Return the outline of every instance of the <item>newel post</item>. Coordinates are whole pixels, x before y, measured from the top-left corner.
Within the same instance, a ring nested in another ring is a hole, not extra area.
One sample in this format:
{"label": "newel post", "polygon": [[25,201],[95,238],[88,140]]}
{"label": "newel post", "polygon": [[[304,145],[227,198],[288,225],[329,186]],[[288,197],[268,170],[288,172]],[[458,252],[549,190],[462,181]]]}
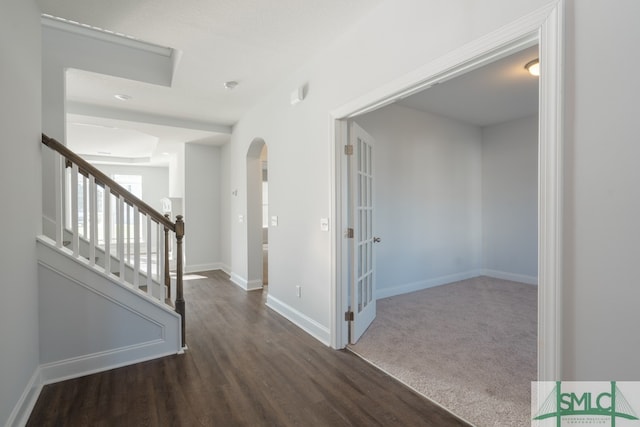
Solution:
{"label": "newel post", "polygon": [[[169,230],[165,225],[164,230],[164,279],[166,290],[166,298],[170,300],[171,298],[171,289],[169,255]],[[169,214],[164,215],[169,221],[171,220]]]}
{"label": "newel post", "polygon": [[184,224],[182,215],[176,215],[175,231],[177,243],[177,255],[176,294],[176,312],[181,315],[182,321],[182,347],[185,347],[186,340],[185,339],[185,303],[183,295],[183,248],[182,248],[184,233]]}

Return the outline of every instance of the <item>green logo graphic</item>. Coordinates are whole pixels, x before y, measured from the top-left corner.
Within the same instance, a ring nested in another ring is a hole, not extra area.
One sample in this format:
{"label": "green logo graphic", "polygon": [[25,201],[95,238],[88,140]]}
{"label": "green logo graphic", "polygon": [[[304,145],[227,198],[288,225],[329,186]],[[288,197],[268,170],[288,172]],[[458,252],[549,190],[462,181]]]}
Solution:
{"label": "green logo graphic", "polygon": [[598,393],[586,392],[578,394],[571,392],[562,392],[561,387],[561,381],[557,381],[554,388],[542,405],[533,420],[542,420],[556,417],[556,427],[561,427],[561,423],[562,417],[577,416],[589,416],[610,417],[610,426],[615,427],[616,418],[622,418],[630,420],[638,420],[638,417],[614,381],[610,382],[610,391]]}

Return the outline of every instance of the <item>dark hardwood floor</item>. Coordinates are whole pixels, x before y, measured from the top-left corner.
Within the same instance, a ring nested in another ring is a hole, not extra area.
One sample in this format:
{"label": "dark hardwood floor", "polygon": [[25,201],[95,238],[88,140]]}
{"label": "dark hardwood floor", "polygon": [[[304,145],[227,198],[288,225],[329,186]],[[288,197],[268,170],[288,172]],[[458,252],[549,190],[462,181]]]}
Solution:
{"label": "dark hardwood floor", "polygon": [[45,386],[31,415],[28,426],[465,426],[466,424],[349,352],[331,350],[265,306],[262,292],[245,293],[230,282],[224,272],[202,272],[208,278],[185,281],[185,298],[187,302],[187,343],[189,348],[186,353]]}

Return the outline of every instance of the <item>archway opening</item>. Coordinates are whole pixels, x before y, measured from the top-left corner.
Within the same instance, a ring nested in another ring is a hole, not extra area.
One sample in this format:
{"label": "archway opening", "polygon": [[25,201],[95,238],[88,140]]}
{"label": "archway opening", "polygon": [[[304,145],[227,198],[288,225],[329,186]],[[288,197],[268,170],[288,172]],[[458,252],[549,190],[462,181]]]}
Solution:
{"label": "archway opening", "polygon": [[248,290],[259,289],[268,284],[268,164],[267,160],[268,152],[266,143],[261,138],[257,138],[252,141],[247,153],[247,239],[248,281],[247,286]]}

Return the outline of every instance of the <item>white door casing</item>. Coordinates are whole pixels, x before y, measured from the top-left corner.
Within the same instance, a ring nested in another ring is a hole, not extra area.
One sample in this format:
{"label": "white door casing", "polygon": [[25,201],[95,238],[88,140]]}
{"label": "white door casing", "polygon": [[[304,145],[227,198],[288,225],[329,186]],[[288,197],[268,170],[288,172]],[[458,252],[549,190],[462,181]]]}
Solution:
{"label": "white door casing", "polygon": [[348,329],[343,314],[351,302],[348,295],[350,271],[348,256],[349,249],[343,234],[349,223],[346,190],[348,178],[345,156],[342,149],[348,139],[347,120],[394,102],[431,86],[538,43],[540,52],[541,73],[539,95],[539,121],[538,264],[538,380],[559,380],[562,376],[561,364],[562,350],[561,300],[562,292],[562,234],[563,136],[564,14],[565,0],[552,0],[540,8],[425,65],[395,80],[389,82],[331,111],[329,115],[332,156],[334,160],[332,178],[332,196],[336,225],[332,243],[333,262],[331,344],[335,348],[343,348],[348,342]]}

